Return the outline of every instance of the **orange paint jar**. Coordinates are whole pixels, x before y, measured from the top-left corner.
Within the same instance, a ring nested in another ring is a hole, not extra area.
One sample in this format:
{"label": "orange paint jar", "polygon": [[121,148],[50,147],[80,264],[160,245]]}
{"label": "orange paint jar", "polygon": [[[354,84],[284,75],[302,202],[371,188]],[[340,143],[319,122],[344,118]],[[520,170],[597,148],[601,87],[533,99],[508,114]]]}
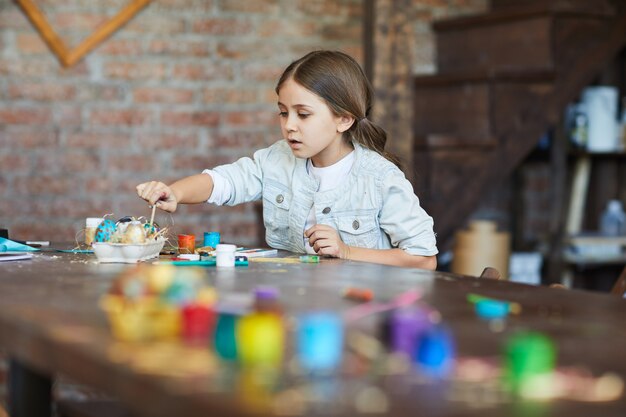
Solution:
{"label": "orange paint jar", "polygon": [[180,254],[193,254],[195,251],[195,235],[188,235],[182,234],[178,236],[178,248]]}

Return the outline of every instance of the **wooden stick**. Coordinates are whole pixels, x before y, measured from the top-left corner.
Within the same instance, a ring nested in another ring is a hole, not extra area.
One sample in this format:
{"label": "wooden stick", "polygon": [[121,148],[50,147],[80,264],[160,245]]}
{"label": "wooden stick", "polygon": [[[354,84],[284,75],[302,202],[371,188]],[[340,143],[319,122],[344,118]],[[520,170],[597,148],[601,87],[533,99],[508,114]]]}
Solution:
{"label": "wooden stick", "polygon": [[156,203],[152,205],[152,211],[149,225],[152,226],[154,219],[156,208]]}

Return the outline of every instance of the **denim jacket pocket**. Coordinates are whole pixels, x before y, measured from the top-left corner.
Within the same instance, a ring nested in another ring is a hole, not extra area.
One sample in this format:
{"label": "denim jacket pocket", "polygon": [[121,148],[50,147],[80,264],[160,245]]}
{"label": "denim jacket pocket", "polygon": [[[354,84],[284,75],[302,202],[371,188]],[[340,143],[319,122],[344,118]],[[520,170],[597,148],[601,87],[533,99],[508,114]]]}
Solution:
{"label": "denim jacket pocket", "polygon": [[289,214],[292,196],[291,191],[283,185],[274,181],[266,180],[263,186],[263,216],[266,229],[267,238],[272,241],[281,240],[286,241],[289,237],[288,231],[289,229]]}
{"label": "denim jacket pocket", "polygon": [[376,248],[380,237],[380,229],[375,218],[370,213],[369,215],[352,213],[352,214],[339,215],[336,219],[337,223],[337,228],[341,238],[346,245],[367,248]]}

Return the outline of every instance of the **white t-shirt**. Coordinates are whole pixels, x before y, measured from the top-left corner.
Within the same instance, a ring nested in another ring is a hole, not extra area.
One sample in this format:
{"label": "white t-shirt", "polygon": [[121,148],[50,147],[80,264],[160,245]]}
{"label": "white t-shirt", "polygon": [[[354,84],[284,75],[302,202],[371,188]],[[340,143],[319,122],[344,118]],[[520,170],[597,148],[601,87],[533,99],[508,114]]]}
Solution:
{"label": "white t-shirt", "polygon": [[[355,152],[353,151],[334,164],[326,167],[314,167],[310,159],[307,160],[307,170],[310,175],[319,181],[319,187],[317,192],[321,192],[333,189],[341,183],[348,175],[353,165],[355,156]],[[232,189],[230,183],[220,174],[212,170],[205,170],[202,172],[211,175],[214,185],[213,191],[207,202],[218,205],[222,205],[231,198]],[[312,205],[308,215],[303,232],[316,224],[315,212]],[[305,246],[306,252],[312,254],[316,253],[310,245],[308,239],[303,237]]]}

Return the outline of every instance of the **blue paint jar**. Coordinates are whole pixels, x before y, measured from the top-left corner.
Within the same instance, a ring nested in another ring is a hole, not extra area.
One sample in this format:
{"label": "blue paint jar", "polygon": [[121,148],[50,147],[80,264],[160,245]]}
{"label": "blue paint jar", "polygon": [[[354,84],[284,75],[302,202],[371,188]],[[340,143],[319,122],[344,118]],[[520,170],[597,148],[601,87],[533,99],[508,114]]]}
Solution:
{"label": "blue paint jar", "polygon": [[343,323],[341,318],[338,314],[331,312],[314,312],[301,315],[299,318],[296,336],[296,354],[300,365],[306,372],[321,373],[329,373],[338,368],[342,359],[344,332]]}
{"label": "blue paint jar", "polygon": [[455,350],[453,338],[451,331],[447,328],[441,325],[437,325],[432,327],[424,332],[419,339],[417,345],[415,353],[414,360],[424,374],[434,377],[445,377],[452,369],[453,361],[455,354]]}
{"label": "blue paint jar", "polygon": [[209,246],[213,248],[217,248],[216,247],[220,242],[220,233],[218,232],[204,232],[204,237],[203,246]]}

